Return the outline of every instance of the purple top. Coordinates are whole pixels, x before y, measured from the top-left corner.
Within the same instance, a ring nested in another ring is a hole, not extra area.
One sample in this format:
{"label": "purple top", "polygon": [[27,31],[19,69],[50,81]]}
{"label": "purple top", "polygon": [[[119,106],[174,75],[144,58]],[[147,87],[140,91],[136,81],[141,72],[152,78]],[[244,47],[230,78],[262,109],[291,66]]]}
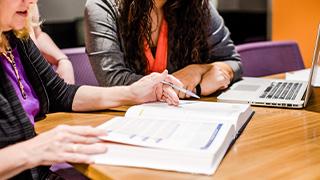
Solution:
{"label": "purple top", "polygon": [[34,117],[38,114],[40,107],[39,100],[30,83],[27,78],[27,76],[22,65],[19,53],[18,54],[17,48],[14,48],[12,54],[13,52],[14,59],[16,63],[17,68],[27,97],[26,99],[23,98],[19,87],[17,78],[13,69],[9,61],[5,59],[5,57],[4,56],[0,56],[0,61],[7,76],[13,86],[18,97],[31,123],[34,124]]}

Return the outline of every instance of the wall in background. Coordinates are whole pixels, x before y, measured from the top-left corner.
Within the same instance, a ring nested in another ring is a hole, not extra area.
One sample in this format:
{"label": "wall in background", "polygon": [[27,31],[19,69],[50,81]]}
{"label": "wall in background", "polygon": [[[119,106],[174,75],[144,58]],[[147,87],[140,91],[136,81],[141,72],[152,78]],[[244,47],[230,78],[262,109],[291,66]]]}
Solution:
{"label": "wall in background", "polygon": [[[84,7],[86,0],[39,0],[40,12],[44,19],[49,22],[66,21],[70,21],[83,16]],[[253,0],[255,1],[249,0],[214,0],[214,4],[218,4],[219,10],[224,11],[241,11],[260,12],[264,12],[266,9],[266,0]]]}
{"label": "wall in background", "polygon": [[318,24],[320,23],[320,0],[303,0],[305,1],[297,0],[272,0],[272,40],[294,40],[298,42],[306,66],[309,67],[311,66],[312,57],[316,38]]}
{"label": "wall in background", "polygon": [[[82,46],[84,45],[83,40],[83,30],[81,18],[83,17],[83,13],[86,0],[40,0],[38,2],[42,19],[45,20],[43,24],[43,30],[49,34],[60,48],[64,48]],[[266,0],[217,0],[218,9],[225,21],[225,23],[231,32],[231,37],[234,41],[235,44],[239,44],[256,41],[262,41],[267,39],[266,33],[267,27],[266,23],[267,13]]]}
{"label": "wall in background", "polygon": [[266,0],[222,0],[218,1],[218,6],[219,10],[228,11],[241,11],[260,12],[265,12],[266,8]]}
{"label": "wall in background", "polygon": [[218,10],[225,21],[226,26],[228,27],[231,33],[231,37],[235,44],[241,44],[250,42],[263,41],[267,40],[267,0],[219,0],[218,3]]}
{"label": "wall in background", "polygon": [[86,0],[39,0],[38,2],[41,19],[45,21],[42,25],[42,29],[50,35],[51,37],[60,48],[66,48],[73,47],[84,46],[83,37],[83,30],[82,21]]}
{"label": "wall in background", "polygon": [[84,10],[84,8],[86,0],[39,0],[38,4],[39,6],[41,16],[45,21],[49,23],[56,22],[63,22],[72,21],[78,18],[83,16]]}

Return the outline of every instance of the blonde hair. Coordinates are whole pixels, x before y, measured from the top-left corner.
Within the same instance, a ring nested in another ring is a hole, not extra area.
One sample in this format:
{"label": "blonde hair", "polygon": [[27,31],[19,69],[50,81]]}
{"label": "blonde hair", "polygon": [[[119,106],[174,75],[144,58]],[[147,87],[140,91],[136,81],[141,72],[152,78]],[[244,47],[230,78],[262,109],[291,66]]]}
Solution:
{"label": "blonde hair", "polygon": [[41,25],[43,22],[44,21],[40,20],[39,11],[37,4],[33,4],[32,6],[31,4],[29,16],[30,25],[29,23],[30,27],[31,28],[36,27]]}

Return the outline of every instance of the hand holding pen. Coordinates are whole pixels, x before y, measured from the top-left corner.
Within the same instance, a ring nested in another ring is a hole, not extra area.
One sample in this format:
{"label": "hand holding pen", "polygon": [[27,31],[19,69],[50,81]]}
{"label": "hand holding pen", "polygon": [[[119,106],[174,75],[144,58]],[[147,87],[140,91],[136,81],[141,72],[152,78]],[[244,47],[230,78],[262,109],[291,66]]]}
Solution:
{"label": "hand holding pen", "polygon": [[168,82],[163,80],[162,82],[161,80],[161,83],[171,86],[172,88],[182,92],[192,97],[199,99],[200,97],[191,91],[188,90],[184,88],[178,86],[170,82]]}

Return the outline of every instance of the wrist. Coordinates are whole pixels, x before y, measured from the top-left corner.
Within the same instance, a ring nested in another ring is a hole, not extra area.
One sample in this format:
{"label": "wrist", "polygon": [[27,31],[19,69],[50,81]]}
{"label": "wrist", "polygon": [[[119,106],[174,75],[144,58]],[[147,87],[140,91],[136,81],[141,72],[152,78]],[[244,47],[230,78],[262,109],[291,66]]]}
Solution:
{"label": "wrist", "polygon": [[[115,92],[113,97],[111,101],[111,102],[115,102],[110,106],[115,107],[116,107],[124,105],[130,105],[137,104],[137,96],[135,96],[134,91],[132,85],[128,86],[123,86],[113,87],[112,90],[113,91]],[[103,99],[102,103],[106,103],[109,104],[110,102],[110,95],[107,95],[109,93],[105,93],[106,95],[104,99]],[[106,106],[105,104],[104,106]]]}
{"label": "wrist", "polygon": [[70,59],[66,56],[62,57],[57,59],[58,62],[63,61],[70,61]]}
{"label": "wrist", "polygon": [[60,59],[58,62],[58,65],[63,65],[64,66],[71,65],[72,67],[72,65],[71,61],[67,58],[62,58],[64,59]]}
{"label": "wrist", "polygon": [[26,141],[22,143],[21,144],[21,149],[24,149],[23,157],[24,157],[27,164],[28,168],[32,168],[40,165],[42,161],[41,158],[42,154],[40,153],[36,153],[35,148],[31,148],[33,147],[27,142],[34,140],[33,139]]}
{"label": "wrist", "polygon": [[128,102],[129,105],[140,104],[146,102],[154,100],[149,98],[147,97],[149,93],[148,93],[150,90],[147,84],[143,83],[136,82],[127,87],[128,91],[127,92],[128,96],[127,96],[129,101]]}
{"label": "wrist", "polygon": [[[35,150],[29,147],[28,141],[24,141],[26,142],[19,143],[15,145],[14,144],[14,148],[20,153],[17,154],[20,160],[17,160],[17,163],[21,164],[19,165],[25,167],[28,169],[38,166],[40,163],[41,162],[39,158],[39,154],[35,154],[34,151]],[[23,151],[20,150],[23,149]]]}
{"label": "wrist", "polygon": [[199,96],[201,96],[202,92],[201,91],[201,83],[197,84],[197,85],[195,89],[196,89],[196,94]]}
{"label": "wrist", "polygon": [[0,149],[0,160],[1,164],[0,173],[0,179],[8,179],[21,172],[27,169],[29,169],[37,166],[38,165],[34,163],[32,163],[36,161],[32,161],[32,156],[28,155],[28,153],[24,151],[27,148],[25,143],[24,142],[20,143],[19,143]]}
{"label": "wrist", "polygon": [[138,100],[137,95],[134,90],[134,86],[133,88],[131,84],[130,86],[124,86],[124,90],[125,89],[123,92],[125,93],[124,96],[125,97],[127,98],[126,103],[126,104],[130,105],[134,104],[138,104],[139,102],[139,98]]}

